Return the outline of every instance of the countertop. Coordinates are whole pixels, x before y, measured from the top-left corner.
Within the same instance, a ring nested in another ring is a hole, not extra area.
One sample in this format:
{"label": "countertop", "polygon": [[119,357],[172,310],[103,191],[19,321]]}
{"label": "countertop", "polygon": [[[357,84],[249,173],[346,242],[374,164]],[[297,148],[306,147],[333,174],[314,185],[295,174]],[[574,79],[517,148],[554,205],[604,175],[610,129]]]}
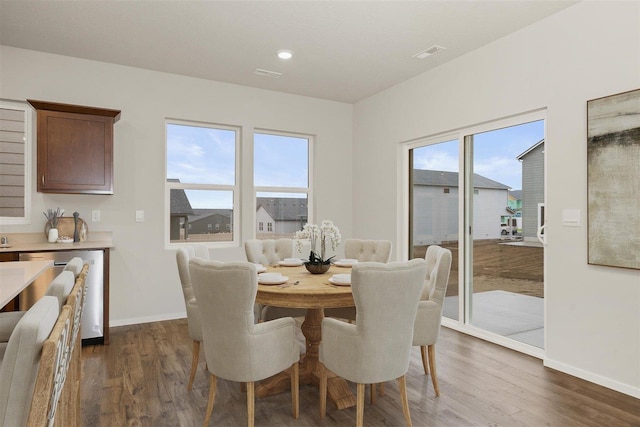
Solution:
{"label": "countertop", "polygon": [[43,233],[12,233],[2,234],[3,237],[7,237],[9,242],[8,245],[0,245],[0,253],[15,252],[39,252],[62,251],[80,250],[103,249],[112,249],[114,246],[110,232],[90,232],[86,241],[71,243],[48,243]]}

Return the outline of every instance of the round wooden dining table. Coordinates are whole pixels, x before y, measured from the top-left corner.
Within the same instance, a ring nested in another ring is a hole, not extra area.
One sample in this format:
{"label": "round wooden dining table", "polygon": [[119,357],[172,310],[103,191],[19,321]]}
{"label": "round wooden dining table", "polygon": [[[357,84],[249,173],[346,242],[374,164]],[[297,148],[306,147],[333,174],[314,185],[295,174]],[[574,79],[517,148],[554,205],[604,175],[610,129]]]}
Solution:
{"label": "round wooden dining table", "polygon": [[[332,265],[328,272],[321,274],[310,274],[303,265],[294,267],[278,266],[268,267],[267,272],[277,272],[289,278],[284,285],[258,285],[256,301],[264,305],[307,309],[301,328],[306,341],[306,352],[300,363],[300,384],[308,384],[319,385],[319,347],[322,337],[322,320],[324,316],[323,308],[354,307],[354,302],[350,286],[341,286],[330,283],[329,279],[335,274],[350,274],[351,269]],[[329,372],[327,385],[328,397],[341,410],[355,405],[356,399],[345,380]],[[290,377],[284,372],[263,381],[255,389],[256,396],[262,397],[282,392],[290,388]]]}

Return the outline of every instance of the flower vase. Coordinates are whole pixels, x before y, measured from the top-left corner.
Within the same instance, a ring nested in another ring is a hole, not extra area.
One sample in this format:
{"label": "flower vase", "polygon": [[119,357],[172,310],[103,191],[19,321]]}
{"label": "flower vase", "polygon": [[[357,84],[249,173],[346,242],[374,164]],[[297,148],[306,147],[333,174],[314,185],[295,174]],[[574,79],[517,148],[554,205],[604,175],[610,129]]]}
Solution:
{"label": "flower vase", "polygon": [[58,229],[56,228],[50,228],[48,231],[48,242],[51,243],[56,243],[58,238]]}
{"label": "flower vase", "polygon": [[325,273],[329,270],[331,265],[329,264],[316,264],[308,262],[304,263],[306,269],[312,274],[321,274]]}

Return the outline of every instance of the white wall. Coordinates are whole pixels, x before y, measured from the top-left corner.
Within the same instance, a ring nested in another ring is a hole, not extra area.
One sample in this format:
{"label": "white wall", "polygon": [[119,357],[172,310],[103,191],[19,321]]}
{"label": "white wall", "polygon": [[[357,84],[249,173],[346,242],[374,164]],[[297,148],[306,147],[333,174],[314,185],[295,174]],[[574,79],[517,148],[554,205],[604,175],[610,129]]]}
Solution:
{"label": "white wall", "polygon": [[[2,226],[2,233],[42,232],[45,220],[41,212],[48,207],[62,206],[68,213],[77,211],[88,221],[90,238],[91,230],[112,231],[115,245],[111,255],[110,306],[111,325],[117,325],[185,316],[185,310],[173,250],[165,250],[163,238],[165,152],[164,117],[242,126],[242,157],[247,167],[240,176],[244,183],[252,183],[252,128],[259,128],[302,133],[315,135],[315,219],[332,219],[346,237],[351,235],[351,174],[336,174],[335,170],[349,170],[351,165],[352,105],[125,67],[0,46],[0,97],[17,100],[34,99],[117,109],[123,111],[114,128],[114,196],[42,194],[36,192],[33,183],[32,222],[26,226]],[[241,241],[251,237],[255,226],[253,193],[248,191],[241,194],[245,210],[241,212],[243,223]],[[212,250],[212,255],[219,260],[245,260],[244,248],[240,246],[229,250]],[[101,209],[101,222],[91,222],[91,209]],[[135,223],[136,209],[145,210],[145,223]],[[32,163],[35,177],[35,155]]]}
{"label": "white wall", "polygon": [[[635,396],[640,397],[640,271],[587,265],[586,100],[640,88],[640,2],[601,2],[585,1],[498,41],[356,104],[354,112],[354,170],[354,235],[371,235],[401,242],[397,226],[380,230],[380,224],[396,224],[405,220],[398,212],[398,187],[401,165],[388,160],[399,157],[398,143],[546,107],[547,204],[546,303],[546,365]],[[562,209],[581,209],[581,225],[577,227],[562,227]]]}

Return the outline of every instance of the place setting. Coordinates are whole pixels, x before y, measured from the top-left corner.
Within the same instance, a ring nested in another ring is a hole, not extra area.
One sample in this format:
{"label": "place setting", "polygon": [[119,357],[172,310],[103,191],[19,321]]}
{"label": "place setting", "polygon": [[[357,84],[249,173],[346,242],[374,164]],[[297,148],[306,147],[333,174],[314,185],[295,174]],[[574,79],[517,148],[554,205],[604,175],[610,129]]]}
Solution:
{"label": "place setting", "polygon": [[350,268],[359,262],[355,259],[346,258],[344,259],[336,260],[333,264],[336,266]]}
{"label": "place setting", "polygon": [[330,284],[334,286],[350,286],[351,284],[351,274],[335,274],[330,278],[328,279],[329,283]]}
{"label": "place setting", "polygon": [[262,273],[258,274],[258,283],[262,285],[281,285],[286,283],[289,278],[279,273],[270,272],[268,273]]}
{"label": "place setting", "polygon": [[300,266],[304,264],[304,260],[297,258],[285,258],[285,259],[278,262],[279,267],[280,266],[289,267],[295,267]]}

